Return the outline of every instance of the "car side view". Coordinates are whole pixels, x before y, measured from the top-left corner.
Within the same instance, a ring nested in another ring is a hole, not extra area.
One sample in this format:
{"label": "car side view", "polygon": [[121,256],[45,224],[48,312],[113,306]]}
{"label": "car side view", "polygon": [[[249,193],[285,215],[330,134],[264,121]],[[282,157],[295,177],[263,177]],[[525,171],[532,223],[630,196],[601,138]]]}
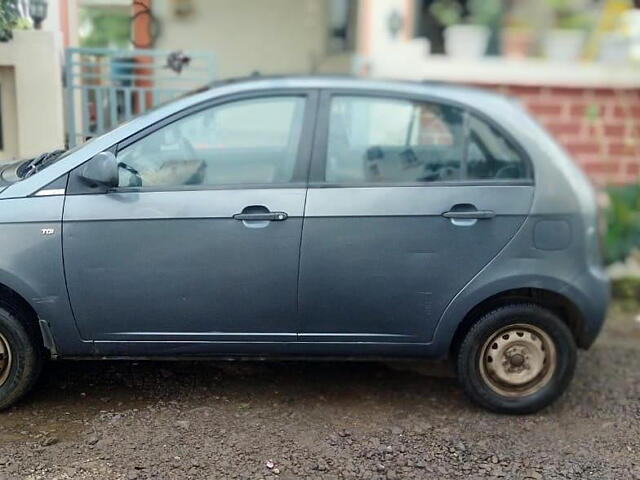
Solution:
{"label": "car side view", "polygon": [[550,404],[568,387],[575,368],[577,348],[589,349],[603,324],[609,297],[608,282],[601,265],[595,197],[588,180],[552,139],[512,100],[480,90],[442,85],[315,77],[253,78],[218,84],[157,108],[70,151],[52,153],[4,167],[0,172],[0,409],[11,406],[34,386],[45,359],[124,358],[146,359],[207,358],[451,358],[465,392],[479,404],[496,412],[532,413]]}

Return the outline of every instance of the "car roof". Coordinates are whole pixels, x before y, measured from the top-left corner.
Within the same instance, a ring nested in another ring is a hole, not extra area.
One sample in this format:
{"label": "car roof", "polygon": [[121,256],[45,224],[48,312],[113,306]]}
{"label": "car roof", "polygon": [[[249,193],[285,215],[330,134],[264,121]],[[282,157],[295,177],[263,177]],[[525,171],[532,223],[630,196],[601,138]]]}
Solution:
{"label": "car roof", "polygon": [[215,81],[196,92],[212,91],[212,93],[219,89],[227,89],[224,87],[232,87],[234,91],[243,91],[294,88],[307,89],[324,89],[376,91],[392,93],[436,96],[445,100],[475,103],[485,101],[505,100],[506,97],[497,93],[477,87],[439,82],[426,81],[422,82],[398,80],[374,79],[351,76],[326,75],[300,76],[269,76],[254,75],[246,77],[231,78]]}

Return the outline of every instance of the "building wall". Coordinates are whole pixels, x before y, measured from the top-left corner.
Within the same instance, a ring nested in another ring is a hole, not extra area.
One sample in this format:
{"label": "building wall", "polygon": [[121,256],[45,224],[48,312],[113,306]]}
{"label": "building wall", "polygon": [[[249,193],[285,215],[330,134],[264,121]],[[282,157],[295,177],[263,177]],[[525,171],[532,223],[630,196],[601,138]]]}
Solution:
{"label": "building wall", "polygon": [[[15,31],[13,40],[0,44],[0,69],[4,78],[3,84],[10,84],[12,91],[11,106],[3,101],[3,133],[10,135],[13,143],[10,150],[0,153],[0,161],[7,161],[16,158],[30,157],[49,150],[62,147],[64,143],[60,45],[60,34],[44,31]],[[13,79],[7,80],[6,75],[11,75]]]}
{"label": "building wall", "polygon": [[15,68],[12,66],[0,66],[0,124],[2,141],[0,147],[0,161],[13,158],[17,155],[16,109],[15,92]]}
{"label": "building wall", "polygon": [[152,0],[152,11],[162,25],[161,33],[155,45],[157,49],[211,51],[215,54],[218,77],[224,77],[248,75],[257,70],[263,74],[294,73],[308,73],[318,70],[325,61],[327,37],[327,3],[323,0],[272,0],[264,1],[242,0],[192,0],[192,12],[184,17],[174,15],[173,4],[170,0]]}
{"label": "building wall", "polygon": [[78,46],[78,20],[77,9],[79,0],[48,0],[47,16],[42,25],[42,29],[49,32],[62,35],[62,41],[61,46]]}
{"label": "building wall", "polygon": [[637,181],[640,176],[640,89],[582,88],[569,88],[534,86],[493,85],[492,88],[502,93],[518,98],[534,117],[549,130],[560,144],[564,146],[578,164],[583,168],[597,185],[630,183]]}

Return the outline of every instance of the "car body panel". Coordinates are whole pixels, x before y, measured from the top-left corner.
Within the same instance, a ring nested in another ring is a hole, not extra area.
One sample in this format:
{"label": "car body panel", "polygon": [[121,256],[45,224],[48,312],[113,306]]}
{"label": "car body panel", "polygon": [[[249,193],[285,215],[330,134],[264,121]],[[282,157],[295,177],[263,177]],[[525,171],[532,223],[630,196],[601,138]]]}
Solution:
{"label": "car body panel", "polygon": [[80,341],[74,321],[66,289],[62,255],[62,214],[65,196],[57,196],[7,200],[0,202],[0,252],[0,283],[20,295],[35,311],[40,319],[46,320],[51,327],[56,346],[59,350],[73,352],[77,354],[87,354],[92,352],[91,344]]}
{"label": "car body panel", "polygon": [[542,250],[535,247],[532,242],[536,225],[541,221],[548,221],[550,217],[557,221],[566,221],[571,227],[571,232],[585,231],[584,221],[581,215],[568,215],[544,216],[532,215],[525,221],[520,230],[503,250],[466,285],[449,304],[439,321],[434,338],[435,342],[432,347],[436,356],[446,356],[450,345],[450,340],[462,319],[468,314],[475,305],[502,292],[519,289],[536,289],[554,292],[566,298],[580,311],[582,323],[577,341],[582,348],[587,348],[592,344],[601,328],[605,317],[610,295],[608,280],[603,269],[597,266],[589,265],[585,260],[589,256],[586,236],[574,235],[569,248],[559,248],[555,250]]}
{"label": "car body panel", "polygon": [[[533,186],[425,186],[420,187],[311,188],[308,194],[303,237],[300,277],[301,340],[330,341],[349,338],[355,341],[381,341],[430,342],[437,322],[452,297],[499,252],[517,231],[529,212],[533,196]],[[495,213],[495,218],[462,222],[442,217],[443,213],[460,204],[473,204],[480,210],[489,210]]]}
{"label": "car body panel", "polygon": [[[298,261],[305,194],[305,189],[245,189],[177,192],[115,193],[92,195],[71,195],[67,198],[64,220],[65,263],[69,291],[79,329],[86,340],[152,340],[208,341],[238,339],[249,341],[288,341],[296,339]],[[289,219],[279,222],[246,222],[233,219],[233,215],[252,205],[263,205],[273,211],[287,212]]]}

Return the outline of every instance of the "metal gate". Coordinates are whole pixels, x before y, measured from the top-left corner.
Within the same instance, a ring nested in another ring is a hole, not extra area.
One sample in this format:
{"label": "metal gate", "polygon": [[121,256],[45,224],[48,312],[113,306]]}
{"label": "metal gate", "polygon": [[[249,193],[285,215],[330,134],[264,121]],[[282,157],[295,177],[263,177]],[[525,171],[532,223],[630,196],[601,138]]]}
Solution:
{"label": "metal gate", "polygon": [[70,48],[65,50],[65,116],[68,145],[72,147],[102,133],[159,104],[165,102],[212,81],[214,77],[213,54],[204,52],[172,52],[153,50],[122,50],[95,48]]}

